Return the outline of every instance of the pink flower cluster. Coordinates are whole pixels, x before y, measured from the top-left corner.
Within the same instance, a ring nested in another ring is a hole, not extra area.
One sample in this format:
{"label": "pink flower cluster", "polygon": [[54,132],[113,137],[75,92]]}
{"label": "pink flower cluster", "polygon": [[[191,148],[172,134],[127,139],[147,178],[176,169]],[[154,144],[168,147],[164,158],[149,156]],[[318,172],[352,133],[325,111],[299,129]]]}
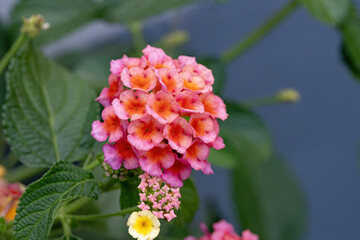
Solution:
{"label": "pink flower cluster", "polygon": [[145,173],[139,176],[142,181],[138,187],[142,193],[139,194],[141,203],[138,207],[142,210],[150,210],[156,217],[161,219],[166,218],[170,222],[176,215],[174,209],[178,210],[181,203],[179,199],[181,196],[179,188],[174,188],[166,184],[161,178],[157,177],[152,177]]}
{"label": "pink flower cluster", "polygon": [[19,200],[22,194],[25,190],[25,186],[20,183],[11,183],[13,184],[8,183],[5,179],[1,178],[0,179],[0,217],[4,217],[6,221],[13,221],[15,217],[16,213],[17,205],[18,207]]}
{"label": "pink flower cluster", "polygon": [[[200,226],[205,235],[201,237],[197,240],[258,240],[259,239],[258,235],[251,233],[251,231],[250,230],[246,230],[242,232],[242,236],[240,237],[234,230],[233,226],[225,220],[222,220],[218,222],[213,224],[213,228],[214,230],[211,234],[208,230],[205,224],[201,224]],[[185,240],[196,240],[198,239],[196,238],[191,236],[184,239]]]}
{"label": "pink flower cluster", "polygon": [[109,88],[104,88],[97,100],[105,107],[102,113],[103,122],[95,121],[92,125],[92,136],[99,141],[109,141],[103,148],[106,163],[116,170],[123,164],[126,169],[134,169],[140,166],[143,171],[155,177],[160,177],[174,187],[182,187],[182,181],[189,177],[192,168],[196,170],[201,170],[206,174],[212,174],[213,172],[207,159],[211,147],[218,149],[225,147],[222,138],[218,136],[219,130],[217,119],[225,120],[227,116],[225,104],[220,97],[213,94],[212,89],[214,78],[211,70],[202,65],[197,63],[195,57],[179,56],[177,60],[167,56],[162,49],[152,47],[148,45],[143,51],[144,55],[140,58],[130,58],[125,55],[120,59],[111,61],[109,81]]}

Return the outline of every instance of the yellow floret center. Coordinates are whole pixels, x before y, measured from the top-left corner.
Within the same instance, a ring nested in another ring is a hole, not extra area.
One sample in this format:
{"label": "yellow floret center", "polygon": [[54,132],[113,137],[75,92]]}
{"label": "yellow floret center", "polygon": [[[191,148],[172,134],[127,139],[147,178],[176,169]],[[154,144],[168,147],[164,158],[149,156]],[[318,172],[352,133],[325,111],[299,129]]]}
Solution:
{"label": "yellow floret center", "polygon": [[134,230],[138,232],[140,234],[145,236],[149,234],[153,229],[154,226],[153,223],[149,217],[145,216],[140,216],[136,221],[134,225],[133,226]]}

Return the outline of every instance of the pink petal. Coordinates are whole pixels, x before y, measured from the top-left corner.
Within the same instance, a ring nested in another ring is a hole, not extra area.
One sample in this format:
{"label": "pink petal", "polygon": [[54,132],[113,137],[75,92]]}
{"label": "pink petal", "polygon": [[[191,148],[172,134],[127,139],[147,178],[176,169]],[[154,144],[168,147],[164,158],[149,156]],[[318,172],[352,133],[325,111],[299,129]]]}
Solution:
{"label": "pink petal", "polygon": [[189,121],[195,132],[195,137],[199,138],[205,142],[206,143],[214,142],[217,136],[218,128],[217,122],[207,113],[203,113],[201,114],[192,114]]}
{"label": "pink petal", "polygon": [[121,83],[120,79],[117,75],[113,74],[110,74],[108,78],[109,86],[109,88],[104,88],[100,94],[98,98],[96,98],[96,102],[97,101],[105,107],[109,106],[114,98],[118,97],[123,90],[123,87]]}
{"label": "pink petal", "polygon": [[184,91],[177,94],[176,95],[176,100],[179,105],[179,106],[183,112],[197,113],[201,113],[204,112],[204,106],[201,102],[199,96],[195,93],[191,91],[187,90]]}
{"label": "pink petal", "polygon": [[217,118],[219,118],[224,121],[228,116],[228,115],[226,112],[226,107],[223,101],[220,97],[215,95],[212,93],[208,93],[200,95],[200,99],[204,106],[204,108],[205,112],[206,112]]}
{"label": "pink petal", "polygon": [[183,182],[182,181],[187,179],[190,176],[191,172],[191,167],[188,165],[184,164],[179,161],[175,161],[174,165],[170,168],[164,171],[164,172],[161,176],[162,179],[171,186],[174,187],[181,187],[183,186]]}
{"label": "pink petal", "polygon": [[125,137],[116,142],[114,145],[106,144],[103,146],[103,150],[105,158],[105,162],[109,164],[114,170],[116,170],[120,168],[122,163],[125,161],[124,166],[128,169],[134,169],[138,167],[139,165],[138,160],[136,154],[131,146],[127,141]]}
{"label": "pink petal", "polygon": [[147,113],[148,113],[153,116],[156,120],[163,124],[170,123],[176,119],[179,116],[178,111],[179,113],[179,108],[172,94],[163,91],[159,91],[155,94],[151,93],[148,99],[146,107]]}
{"label": "pink petal", "polygon": [[210,143],[210,146],[216,149],[216,150],[220,150],[224,148],[225,146],[225,145],[222,138],[218,136],[215,140],[214,142]]}
{"label": "pink petal", "polygon": [[175,64],[174,64],[172,59],[168,56],[165,53],[162,49],[158,48],[152,47],[149,45],[147,45],[147,46],[143,51],[144,54],[151,66],[155,68],[156,69],[167,68],[172,69],[170,68],[175,68]]}
{"label": "pink petal", "polygon": [[112,103],[115,112],[117,116],[121,119],[122,119],[126,120],[130,118],[130,120],[135,120],[139,119],[145,115],[146,111],[145,106],[147,101],[148,95],[147,93],[141,91],[127,90],[120,94],[119,99],[114,99]]}
{"label": "pink petal", "polygon": [[183,87],[183,82],[181,78],[176,69],[171,69],[163,68],[158,70],[158,73],[160,77],[160,80],[159,80],[163,90],[169,92],[173,94],[175,94],[181,91]]}
{"label": "pink petal", "polygon": [[175,156],[170,147],[164,147],[166,148],[159,147],[155,147],[147,151],[140,151],[139,154],[140,158],[139,159],[141,169],[145,172],[152,176],[161,176],[162,172],[162,169],[166,169],[171,167],[174,164],[175,160]]}
{"label": "pink petal", "polygon": [[212,174],[213,172],[211,168],[211,166],[207,161],[208,156],[210,151],[210,149],[207,144],[206,144],[199,140],[195,140],[191,146],[187,149],[183,157],[183,159],[187,161],[191,166],[193,169],[197,170],[201,170],[206,174]]}
{"label": "pink petal", "polygon": [[114,74],[121,74],[122,70],[125,68],[137,67],[140,66],[141,61],[139,58],[135,58],[131,57],[130,58],[125,55],[123,55],[123,56],[121,59],[113,60],[110,62],[110,71]]}
{"label": "pink petal", "polygon": [[258,235],[251,233],[251,231],[250,230],[246,230],[242,232],[242,240],[257,240],[259,239]]}
{"label": "pink petal", "polygon": [[145,71],[143,68],[135,67],[129,68],[131,69],[124,68],[122,72],[121,73],[121,79],[125,87],[131,88],[135,90],[139,90],[147,92],[151,91],[156,85],[158,81],[158,79],[153,69],[149,67]]}
{"label": "pink petal", "polygon": [[92,122],[92,128],[91,135],[98,141],[106,141],[108,137],[108,133],[104,130],[103,125],[99,120]]}
{"label": "pink petal", "polygon": [[149,115],[145,115],[143,118],[131,122],[128,127],[128,137],[127,135],[128,140],[136,149],[144,151],[148,151],[163,140],[163,125],[159,123],[153,118]]}
{"label": "pink petal", "polygon": [[180,153],[185,153],[186,149],[192,144],[193,137],[193,130],[189,123],[183,118],[180,117],[176,119],[176,120],[169,124],[165,125],[164,132],[164,137],[169,140],[169,145],[174,149]]}
{"label": "pink petal", "polygon": [[182,55],[178,57],[178,60],[181,65],[196,65],[197,63],[196,58],[194,57],[186,56]]}

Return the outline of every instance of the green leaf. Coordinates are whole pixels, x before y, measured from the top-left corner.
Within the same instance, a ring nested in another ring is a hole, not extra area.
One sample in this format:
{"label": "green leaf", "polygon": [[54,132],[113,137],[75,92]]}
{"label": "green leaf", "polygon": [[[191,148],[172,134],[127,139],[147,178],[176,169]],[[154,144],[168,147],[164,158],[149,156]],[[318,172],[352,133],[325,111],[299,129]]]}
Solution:
{"label": "green leaf", "polygon": [[113,238],[108,235],[109,233],[104,232],[92,229],[86,228],[82,228],[84,229],[78,229],[74,230],[74,233],[78,236],[85,240],[100,240],[98,239],[105,240],[114,240],[123,239],[119,237],[117,238]]}
{"label": "green leaf", "polygon": [[34,167],[49,167],[57,160],[73,161],[78,160],[88,153],[94,141],[90,135],[92,121],[98,117],[98,104],[94,101],[95,95],[94,91],[88,86],[77,75],[72,74],[35,51],[32,47],[27,47],[21,54],[14,58],[7,72],[7,95],[3,110],[3,118],[4,134],[13,151],[24,164]]}
{"label": "green leaf", "polygon": [[[7,50],[7,41],[6,43],[7,37],[5,31],[0,21],[0,59],[4,56]],[[0,114],[1,114],[2,109],[1,107],[4,102],[5,98],[5,79],[4,74],[1,74],[0,77]],[[1,120],[1,116],[0,116],[0,120]]]}
{"label": "green leaf", "polygon": [[69,238],[65,236],[64,236],[57,238],[52,238],[48,240],[81,240],[83,239],[74,235],[71,235],[70,238]]}
{"label": "green leaf", "polygon": [[128,181],[121,182],[120,195],[120,209],[124,209],[132,207],[139,205],[140,200],[138,186],[140,182],[139,178],[136,176],[126,180]]}
{"label": "green leaf", "polygon": [[227,69],[227,65],[218,59],[214,58],[207,58],[199,62],[204,65],[208,68],[212,70],[215,80],[213,86],[213,92],[217,95],[222,96],[222,95],[225,85],[227,79],[227,75],[226,71]]}
{"label": "green leaf", "polygon": [[181,196],[181,203],[179,211],[178,217],[181,222],[190,223],[194,217],[197,210],[199,206],[199,198],[197,193],[196,188],[192,180],[190,178],[184,181],[183,182],[183,186],[180,190]]}
{"label": "green leaf", "polygon": [[298,240],[303,238],[306,213],[304,196],[299,187],[291,172],[280,158],[273,156],[267,161],[246,161],[246,159],[241,159],[238,164],[237,168],[232,172],[234,201],[236,205],[241,224],[243,229],[249,229],[253,232],[259,234],[260,239],[273,240]]}
{"label": "green leaf", "polygon": [[39,34],[36,41],[42,44],[50,42],[59,38],[67,34],[84,25],[94,19],[97,12],[96,4],[90,0],[50,0],[52,1],[44,0],[20,0],[15,6],[11,15],[12,23],[11,28],[15,37],[18,33],[18,30],[22,23],[22,19],[25,17],[27,18],[34,14],[41,14],[50,25],[49,29]]}
{"label": "green leaf", "polygon": [[357,14],[355,8],[352,15],[347,18],[342,25],[340,29],[343,37],[342,52],[344,60],[354,75],[359,81],[360,77],[360,18]]}
{"label": "green leaf", "polygon": [[351,5],[349,0],[302,0],[303,5],[304,5],[311,15],[312,15],[319,20],[328,24],[333,25],[337,25],[342,22],[346,16],[349,10]]}
{"label": "green leaf", "polygon": [[254,113],[248,109],[231,103],[226,103],[229,116],[229,118],[223,122],[219,122],[220,126],[220,136],[223,137],[226,147],[221,150],[211,150],[208,160],[212,163],[220,167],[229,168],[233,168],[237,166],[237,163],[240,158],[245,158],[250,161],[262,161],[267,159],[272,153],[272,141],[269,132],[261,119]]}
{"label": "green leaf", "polygon": [[78,167],[70,163],[62,162],[58,162],[40,179],[30,185],[21,197],[14,223],[14,235],[16,240],[31,240],[46,239],[50,231],[55,218],[61,207],[67,202],[79,197],[84,197],[93,199],[97,199],[100,194],[98,183],[94,178],[91,172]]}
{"label": "green leaf", "polygon": [[165,0],[167,1],[159,0],[112,0],[104,2],[104,7],[100,15],[103,18],[107,21],[114,22],[126,23],[127,24],[136,21],[141,21],[152,16],[159,14],[164,12],[196,1],[197,0]]}

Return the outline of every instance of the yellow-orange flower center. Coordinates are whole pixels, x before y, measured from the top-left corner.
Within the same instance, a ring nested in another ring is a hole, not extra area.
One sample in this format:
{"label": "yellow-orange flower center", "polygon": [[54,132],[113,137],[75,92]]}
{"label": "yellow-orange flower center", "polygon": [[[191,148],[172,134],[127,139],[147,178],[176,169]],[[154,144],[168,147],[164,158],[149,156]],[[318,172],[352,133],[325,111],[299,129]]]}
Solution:
{"label": "yellow-orange flower center", "polygon": [[154,226],[152,221],[149,217],[145,216],[141,216],[137,218],[135,223],[133,226],[134,230],[138,232],[140,234],[145,236],[147,235],[153,230]]}

